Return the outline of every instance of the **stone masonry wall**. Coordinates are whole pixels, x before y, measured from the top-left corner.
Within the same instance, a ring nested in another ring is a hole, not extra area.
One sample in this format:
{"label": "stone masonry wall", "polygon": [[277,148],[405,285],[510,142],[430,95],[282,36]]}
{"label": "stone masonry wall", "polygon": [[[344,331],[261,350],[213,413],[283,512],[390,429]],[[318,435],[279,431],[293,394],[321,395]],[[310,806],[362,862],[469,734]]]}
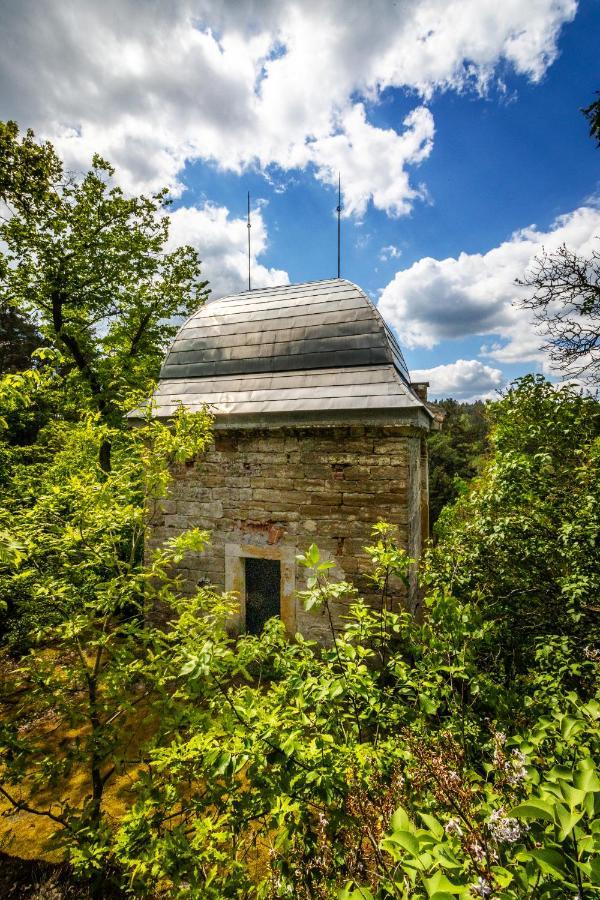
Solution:
{"label": "stone masonry wall", "polygon": [[[369,585],[364,577],[368,560],[363,548],[369,543],[371,526],[381,518],[398,526],[401,543],[413,557],[419,557],[421,546],[421,433],[415,429],[387,426],[377,427],[351,426],[224,431],[215,431],[214,445],[191,465],[176,468],[170,495],[155,518],[150,540],[150,547],[192,526],[208,529],[213,535],[208,551],[189,559],[183,572],[189,592],[199,584],[212,584],[221,589],[240,586],[235,579],[226,584],[226,557],[240,547],[252,554],[276,557],[281,552],[291,562],[296,590],[304,588],[304,570],[293,563],[295,553],[304,552],[312,542],[317,543],[323,555],[336,563],[335,575],[354,582],[361,593],[368,597]],[[306,613],[297,602],[294,611],[296,628],[307,637],[327,641],[328,635],[327,621],[322,613]],[[403,599],[414,609],[417,591],[411,590],[411,597]],[[335,609],[336,625],[344,608]]]}

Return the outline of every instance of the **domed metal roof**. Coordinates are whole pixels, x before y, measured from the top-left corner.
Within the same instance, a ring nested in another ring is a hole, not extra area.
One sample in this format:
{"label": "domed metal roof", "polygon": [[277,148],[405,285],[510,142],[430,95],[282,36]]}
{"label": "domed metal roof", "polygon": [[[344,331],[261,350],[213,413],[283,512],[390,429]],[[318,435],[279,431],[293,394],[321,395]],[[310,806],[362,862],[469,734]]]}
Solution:
{"label": "domed metal roof", "polygon": [[336,366],[394,363],[403,378],[409,381],[408,371],[399,346],[380,314],[364,292],[354,284],[344,279],[335,279],[246,292],[209,302],[188,319],[176,337],[162,368],[160,378],[182,378],[313,369]]}
{"label": "domed metal roof", "polygon": [[193,409],[209,403],[220,422],[226,416],[231,424],[291,416],[294,422],[317,418],[344,419],[360,418],[366,410],[384,412],[387,419],[401,411],[424,414],[423,424],[428,424],[429,412],[411,388],[408,370],[397,341],[372,302],[360,288],[343,278],[249,291],[207,303],[187,320],[174,340],[162,368],[155,398],[157,415],[172,415],[180,403]]}

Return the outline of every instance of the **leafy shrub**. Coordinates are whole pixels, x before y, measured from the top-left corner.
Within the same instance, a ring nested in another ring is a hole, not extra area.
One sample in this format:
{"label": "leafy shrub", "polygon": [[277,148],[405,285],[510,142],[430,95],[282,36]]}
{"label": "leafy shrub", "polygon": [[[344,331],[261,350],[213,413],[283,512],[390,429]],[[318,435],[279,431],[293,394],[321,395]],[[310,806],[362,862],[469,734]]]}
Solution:
{"label": "leafy shrub", "polygon": [[568,386],[557,388],[538,376],[527,376],[515,384],[500,401],[489,407],[493,425],[490,437],[493,453],[481,476],[475,480],[469,492],[444,511],[438,523],[439,543],[432,553],[429,569],[434,585],[469,603],[477,603],[489,625],[487,648],[482,648],[480,662],[507,682],[534,665],[537,643],[546,636],[565,635],[573,644],[573,651],[581,656],[595,633],[596,601],[600,587],[600,518],[598,500],[600,493],[600,405],[594,398],[577,393]]}
{"label": "leafy shrub", "polygon": [[[367,551],[381,603],[369,607],[348,583],[331,581],[331,565],[313,545],[298,559],[309,571],[304,606],[331,623],[329,645],[322,647],[299,636],[290,643],[279,620],[272,620],[261,635],[232,638],[226,631],[232,600],[203,589],[187,598],[173,572],[174,563],[202,546],[203,534],[183,535],[143,564],[136,552],[123,559],[123,548],[140,544],[145,525],[142,485],[153,497],[165,494],[170,461],[194,456],[207,434],[182,415],[172,432],[157,424],[113,442],[113,472],[101,473],[97,461],[98,422],[79,425],[45,476],[48,489],[23,507],[17,530],[13,527],[0,580],[9,583],[34,560],[34,590],[59,599],[64,619],[40,636],[59,653],[59,667],[36,649],[20,666],[34,702],[84,727],[81,739],[61,755],[50,758],[47,747],[5,728],[0,791],[31,790],[49,778],[58,786],[72,768],[85,764],[92,790],[80,806],[52,808],[71,859],[79,871],[117,874],[123,888],[136,896],[295,898],[463,898],[480,896],[504,900],[598,895],[599,713],[592,608],[597,580],[597,404],[527,378],[495,408],[491,463],[453,510],[444,514],[442,539],[426,559],[422,575],[427,613],[421,623],[398,607],[396,587],[407,581],[412,562],[398,545],[394,527],[379,522]],[[106,814],[101,783],[123,770],[134,712],[142,702],[155,725],[137,751],[136,800],[117,823]],[[152,598],[169,605],[172,621],[167,630],[122,614]],[[342,600],[349,606],[343,629],[334,631],[329,606]],[[33,808],[34,799],[14,798],[18,809]]]}

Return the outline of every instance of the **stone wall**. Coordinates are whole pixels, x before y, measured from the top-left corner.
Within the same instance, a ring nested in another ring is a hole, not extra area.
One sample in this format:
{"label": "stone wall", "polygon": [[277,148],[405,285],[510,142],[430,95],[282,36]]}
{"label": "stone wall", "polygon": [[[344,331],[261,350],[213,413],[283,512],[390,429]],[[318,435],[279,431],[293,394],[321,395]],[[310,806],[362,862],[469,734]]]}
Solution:
{"label": "stone wall", "polygon": [[[368,560],[363,549],[370,541],[371,526],[381,518],[398,526],[401,543],[414,558],[420,556],[424,480],[421,431],[405,427],[365,427],[361,426],[258,430],[215,431],[214,445],[193,464],[176,468],[170,494],[155,517],[150,546],[193,526],[210,530],[213,540],[205,553],[189,559],[183,572],[189,592],[201,583],[243,592],[241,557],[254,555],[282,560],[282,583],[284,579],[287,625],[309,637],[327,641],[327,622],[321,612],[307,614],[293,598],[294,590],[304,588],[304,570],[294,563],[295,556],[315,541],[325,557],[337,563],[333,573],[354,583],[362,594],[369,596],[369,584],[364,576]],[[418,592],[413,588],[403,601],[414,609]],[[344,608],[335,609],[336,625]]]}

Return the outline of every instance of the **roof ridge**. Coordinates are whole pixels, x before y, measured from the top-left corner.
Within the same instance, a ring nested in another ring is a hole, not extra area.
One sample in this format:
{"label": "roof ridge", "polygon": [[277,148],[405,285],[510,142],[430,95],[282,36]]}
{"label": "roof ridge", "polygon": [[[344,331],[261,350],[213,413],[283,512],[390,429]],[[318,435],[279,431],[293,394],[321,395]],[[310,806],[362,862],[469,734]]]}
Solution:
{"label": "roof ridge", "polygon": [[288,289],[318,284],[325,284],[333,282],[345,282],[352,284],[346,278],[334,278],[327,279],[317,279],[300,282],[291,282],[286,284],[265,286],[267,287],[253,288],[248,291],[243,291],[231,294],[225,294],[220,297],[212,298],[207,301],[208,303],[217,302],[221,300],[246,296],[250,297],[259,293],[263,292]]}

